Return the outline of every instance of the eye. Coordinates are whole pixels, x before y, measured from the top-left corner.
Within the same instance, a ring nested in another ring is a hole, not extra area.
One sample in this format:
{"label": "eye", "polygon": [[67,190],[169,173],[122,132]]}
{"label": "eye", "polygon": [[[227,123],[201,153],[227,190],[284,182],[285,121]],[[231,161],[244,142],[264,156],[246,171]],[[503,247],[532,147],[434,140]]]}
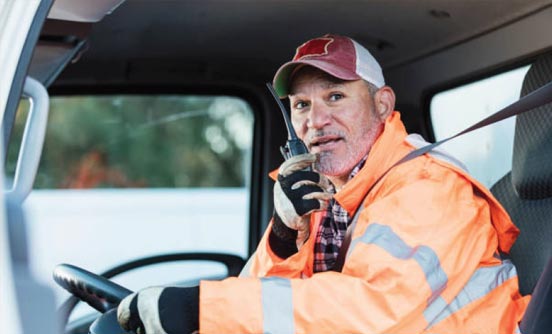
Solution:
{"label": "eye", "polygon": [[331,93],[329,97],[329,100],[332,101],[336,101],[341,99],[345,96],[343,94],[339,93]]}
{"label": "eye", "polygon": [[306,102],[302,101],[298,101],[293,105],[294,109],[298,109],[299,110],[303,109],[309,105]]}

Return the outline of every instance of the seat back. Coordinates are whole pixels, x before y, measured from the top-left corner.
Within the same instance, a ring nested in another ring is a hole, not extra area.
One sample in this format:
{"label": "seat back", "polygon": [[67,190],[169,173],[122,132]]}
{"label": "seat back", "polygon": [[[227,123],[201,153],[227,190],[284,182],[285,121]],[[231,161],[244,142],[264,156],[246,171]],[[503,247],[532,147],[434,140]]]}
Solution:
{"label": "seat back", "polygon": [[[552,102],[518,116],[516,120],[512,170],[490,189],[508,212],[514,222],[522,231],[511,251],[511,257],[517,268],[520,282],[520,290],[524,295],[532,292],[540,275],[552,253]],[[536,60],[528,72],[523,83],[521,94],[523,96],[552,81],[552,54],[548,54]]]}
{"label": "seat back", "polygon": [[[516,117],[512,170],[490,189],[508,212],[514,222],[522,230],[509,255],[517,268],[521,293],[534,295],[521,324],[522,333],[552,333],[552,317],[548,316],[552,309],[552,144],[552,102]],[[539,58],[533,63],[524,80],[521,95],[526,95],[552,81],[552,52]]]}

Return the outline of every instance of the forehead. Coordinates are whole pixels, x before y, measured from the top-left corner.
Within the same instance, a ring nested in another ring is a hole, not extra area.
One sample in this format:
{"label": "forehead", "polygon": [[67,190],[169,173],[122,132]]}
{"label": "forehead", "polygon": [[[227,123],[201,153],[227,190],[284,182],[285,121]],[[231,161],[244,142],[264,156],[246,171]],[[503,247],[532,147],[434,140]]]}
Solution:
{"label": "forehead", "polygon": [[300,86],[307,84],[308,85],[315,85],[324,89],[329,88],[340,86],[344,86],[348,81],[343,80],[332,76],[318,69],[311,66],[305,66],[298,69],[292,76],[290,80],[290,95],[293,95],[297,93]]}

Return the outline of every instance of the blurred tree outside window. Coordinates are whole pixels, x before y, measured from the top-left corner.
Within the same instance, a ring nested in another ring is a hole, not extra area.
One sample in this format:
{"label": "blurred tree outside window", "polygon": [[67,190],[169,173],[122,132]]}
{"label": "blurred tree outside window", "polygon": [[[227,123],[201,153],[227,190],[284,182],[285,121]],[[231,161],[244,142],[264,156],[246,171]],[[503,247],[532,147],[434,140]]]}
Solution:
{"label": "blurred tree outside window", "polygon": [[[240,98],[224,96],[140,95],[91,95],[85,96],[52,96],[46,140],[34,189],[95,188],[165,188],[200,187],[245,187],[249,173],[253,131],[253,114],[249,105]],[[25,120],[28,104],[21,103],[11,140],[6,167],[7,173],[13,175]]]}

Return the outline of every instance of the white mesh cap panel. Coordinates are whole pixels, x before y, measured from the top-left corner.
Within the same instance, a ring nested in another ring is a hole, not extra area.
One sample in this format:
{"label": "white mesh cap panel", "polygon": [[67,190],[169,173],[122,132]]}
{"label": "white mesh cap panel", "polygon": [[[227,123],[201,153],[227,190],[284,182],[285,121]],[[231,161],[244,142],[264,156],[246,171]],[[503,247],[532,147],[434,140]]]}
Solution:
{"label": "white mesh cap panel", "polygon": [[382,70],[379,64],[375,58],[361,45],[352,39],[355,49],[357,62],[356,63],[356,73],[360,76],[365,80],[373,84],[379,88],[385,85],[385,81],[383,75]]}

